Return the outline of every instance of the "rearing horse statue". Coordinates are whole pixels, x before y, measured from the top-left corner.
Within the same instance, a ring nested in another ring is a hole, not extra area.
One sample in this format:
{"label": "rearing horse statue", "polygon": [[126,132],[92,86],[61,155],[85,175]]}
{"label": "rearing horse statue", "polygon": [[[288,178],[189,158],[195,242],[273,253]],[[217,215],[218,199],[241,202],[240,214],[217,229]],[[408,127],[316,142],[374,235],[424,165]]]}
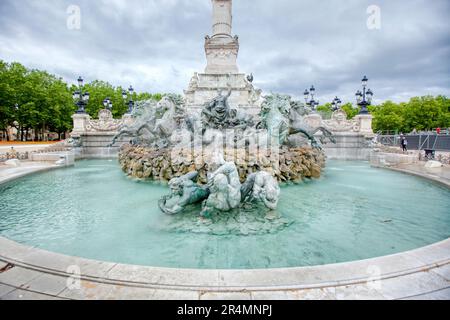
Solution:
{"label": "rearing horse statue", "polygon": [[321,149],[321,144],[316,139],[314,135],[318,132],[322,132],[324,136],[320,138],[320,142],[324,143],[326,138],[327,138],[334,143],[336,142],[331,132],[323,127],[311,128],[303,121],[303,117],[292,107],[291,97],[286,95],[272,94],[273,95],[266,96],[262,105],[262,110],[260,115],[262,120],[257,127],[267,129],[271,137],[279,137],[280,144],[287,144],[289,136],[297,134],[301,134],[307,138],[310,141],[313,148]]}
{"label": "rearing horse statue", "polygon": [[113,146],[117,140],[124,136],[128,136],[133,138],[133,141],[141,142],[146,131],[147,135],[146,139],[152,144],[158,143],[159,147],[165,145],[173,132],[177,127],[177,120],[183,112],[181,108],[182,102],[179,97],[172,95],[166,95],[155,105],[150,105],[150,110],[136,120],[134,124],[130,127],[126,126],[114,137],[110,146]]}

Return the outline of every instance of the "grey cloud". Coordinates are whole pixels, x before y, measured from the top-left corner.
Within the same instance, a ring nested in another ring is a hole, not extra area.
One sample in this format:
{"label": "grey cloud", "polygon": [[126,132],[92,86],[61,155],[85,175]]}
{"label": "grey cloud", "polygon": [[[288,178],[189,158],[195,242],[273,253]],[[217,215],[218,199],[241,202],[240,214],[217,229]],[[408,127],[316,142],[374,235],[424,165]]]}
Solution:
{"label": "grey cloud", "polygon": [[[241,48],[238,62],[242,72],[255,73],[255,84],[267,92],[281,92],[300,97],[304,89],[312,84],[316,85],[321,102],[327,102],[337,95],[348,101],[354,101],[354,93],[360,86],[360,78],[367,73],[377,101],[388,99],[403,100],[418,94],[450,94],[450,31],[447,17],[450,7],[450,2],[443,0],[428,1],[424,0],[380,0],[376,3],[381,7],[382,30],[371,31],[366,28],[366,8],[374,2],[365,0],[338,1],[288,0],[234,0],[234,32],[240,36]],[[0,59],[23,62],[26,66],[44,69],[57,74],[72,83],[80,73],[89,80],[102,79],[117,85],[127,86],[132,83],[139,91],[183,92],[193,72],[203,70],[205,64],[203,36],[210,33],[211,4],[209,0],[25,0],[21,1],[1,0],[0,5]],[[74,31],[66,29],[67,7],[72,4],[79,5],[82,11],[82,29]]]}

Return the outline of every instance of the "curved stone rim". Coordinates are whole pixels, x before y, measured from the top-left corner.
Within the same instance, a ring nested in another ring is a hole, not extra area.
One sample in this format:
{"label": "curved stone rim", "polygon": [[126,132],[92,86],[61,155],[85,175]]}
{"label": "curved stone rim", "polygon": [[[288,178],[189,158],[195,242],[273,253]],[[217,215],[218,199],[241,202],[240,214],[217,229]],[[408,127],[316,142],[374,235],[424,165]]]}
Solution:
{"label": "curved stone rim", "polygon": [[[47,274],[68,277],[74,276],[68,269],[75,266],[80,269],[82,280],[115,285],[156,289],[209,291],[222,292],[312,289],[359,284],[393,278],[425,271],[450,264],[450,238],[446,240],[421,248],[392,255],[356,261],[316,266],[268,269],[223,270],[219,269],[192,269],[153,267],[123,264],[93,260],[60,254],[17,243],[0,236],[0,261],[27,269]],[[43,168],[17,175],[13,178],[3,180],[0,184],[34,173],[59,168],[58,167]],[[450,183],[438,179],[434,176],[418,175],[423,178],[436,181],[450,188]],[[395,170],[409,174],[413,173],[406,170]]]}

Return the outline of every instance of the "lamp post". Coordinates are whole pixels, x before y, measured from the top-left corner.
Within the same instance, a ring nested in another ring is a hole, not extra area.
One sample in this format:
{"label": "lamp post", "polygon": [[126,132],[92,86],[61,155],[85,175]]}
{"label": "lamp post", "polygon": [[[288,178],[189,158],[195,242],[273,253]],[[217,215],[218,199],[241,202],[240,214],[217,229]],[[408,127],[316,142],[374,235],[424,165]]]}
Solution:
{"label": "lamp post", "polygon": [[304,94],[306,105],[314,112],[319,104],[319,101],[316,101],[315,98],[316,90],[314,86],[311,86],[311,87],[308,92],[308,89],[305,90]]}
{"label": "lamp post", "polygon": [[80,76],[77,81],[79,89],[73,93],[73,98],[75,102],[75,104],[78,108],[76,112],[78,114],[86,114],[85,108],[88,102],[90,97],[89,92],[83,92],[82,90],[84,79]]}
{"label": "lamp post", "polygon": [[342,102],[337,96],[336,96],[332,103],[332,109],[333,111],[337,111],[340,110]]}
{"label": "lamp post", "polygon": [[122,95],[123,98],[125,102],[128,100],[128,110],[127,114],[132,114],[134,107],[133,95],[134,91],[133,87],[130,84],[128,91],[123,90]]}
{"label": "lamp post", "polygon": [[104,108],[110,110],[108,111],[112,111],[113,107],[113,104],[110,98],[106,98],[103,102]]}
{"label": "lamp post", "polygon": [[364,115],[369,114],[368,106],[370,106],[372,102],[373,94],[373,92],[369,89],[367,89],[368,79],[365,75],[362,81],[363,91],[358,90],[355,95],[356,95],[357,102],[358,106],[360,106],[361,109],[359,115]]}

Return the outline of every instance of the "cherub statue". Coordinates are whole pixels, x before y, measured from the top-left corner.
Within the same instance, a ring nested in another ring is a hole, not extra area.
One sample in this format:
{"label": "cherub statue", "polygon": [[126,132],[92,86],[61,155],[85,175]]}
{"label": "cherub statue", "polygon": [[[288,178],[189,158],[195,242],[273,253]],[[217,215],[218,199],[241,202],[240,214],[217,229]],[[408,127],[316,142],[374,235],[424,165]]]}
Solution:
{"label": "cherub statue", "polygon": [[203,204],[203,209],[201,213],[202,216],[207,217],[214,210],[226,212],[239,207],[241,202],[241,185],[238,172],[234,162],[225,162],[222,157],[219,168],[212,173],[208,178],[208,185],[210,192],[208,199]]}
{"label": "cherub statue", "polygon": [[204,188],[196,184],[196,180],[198,176],[198,172],[194,171],[181,177],[170,180],[169,185],[171,190],[171,194],[160,199],[159,204],[160,209],[165,213],[169,215],[174,215],[182,212],[186,206],[202,202],[203,201],[208,198],[209,194],[208,188]]}
{"label": "cherub statue", "polygon": [[269,173],[264,171],[262,171],[249,175],[246,181],[242,186],[241,190],[242,202],[261,201],[265,206],[271,210],[275,210],[278,204],[280,193],[280,188],[276,179]]}

